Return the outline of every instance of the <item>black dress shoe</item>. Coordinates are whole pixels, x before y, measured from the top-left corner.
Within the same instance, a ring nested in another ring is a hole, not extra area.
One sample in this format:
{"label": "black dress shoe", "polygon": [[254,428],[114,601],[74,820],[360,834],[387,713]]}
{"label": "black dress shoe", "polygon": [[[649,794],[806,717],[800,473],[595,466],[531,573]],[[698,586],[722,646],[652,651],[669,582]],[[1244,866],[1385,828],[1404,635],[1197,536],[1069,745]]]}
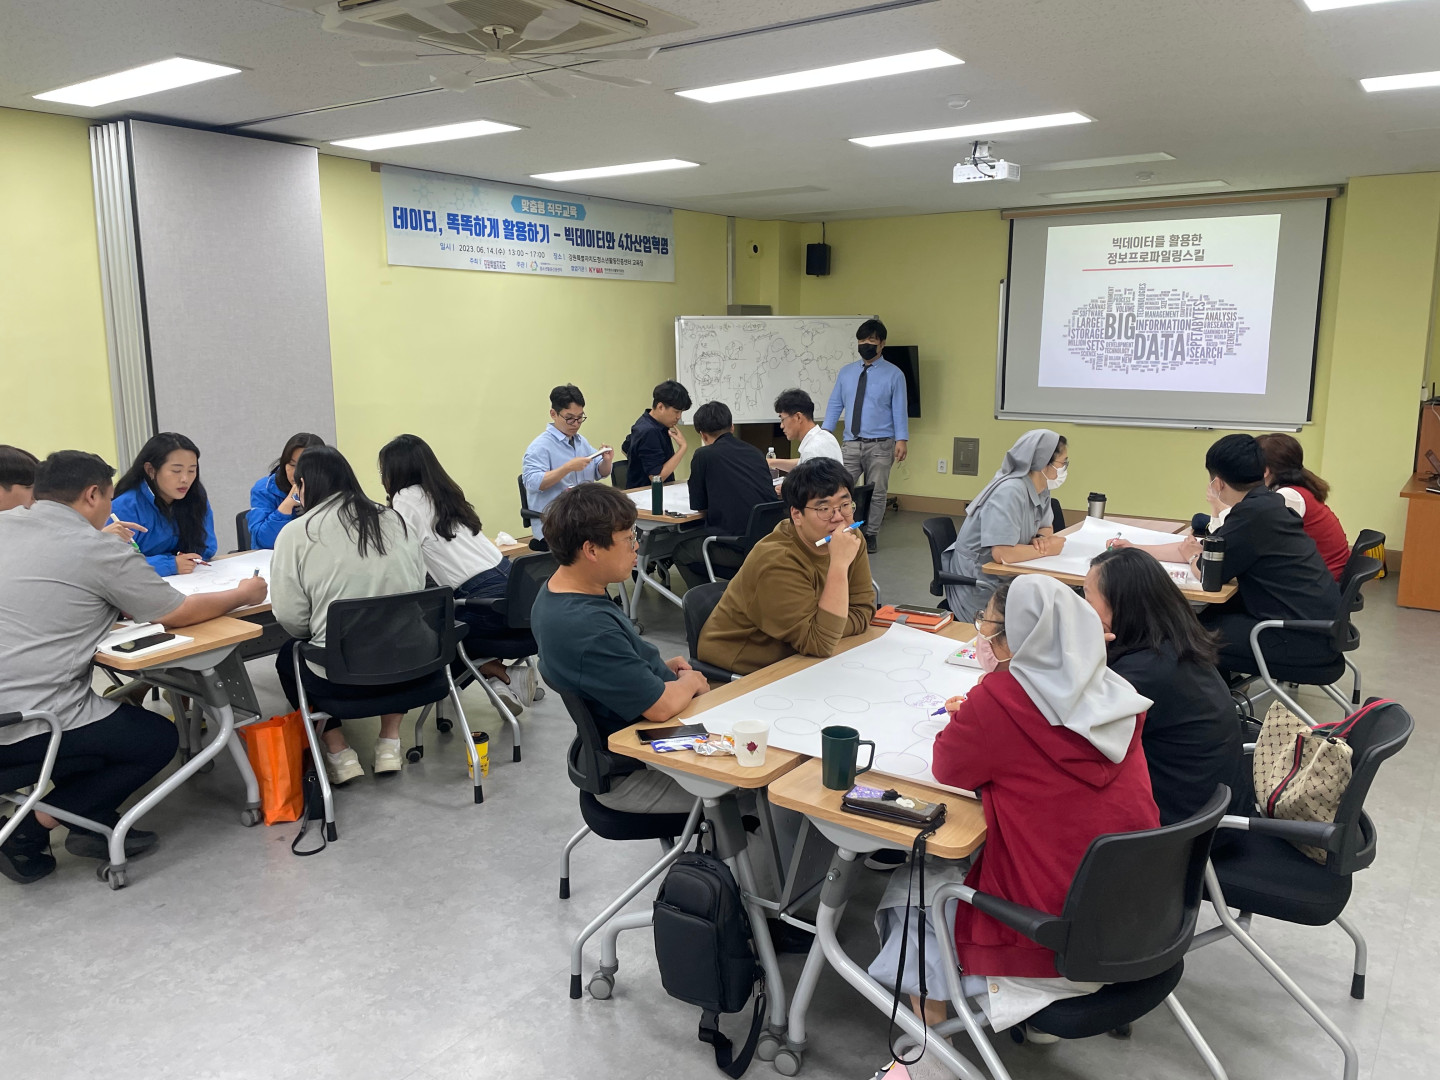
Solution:
{"label": "black dress shoe", "polygon": [[56,861],[49,851],[48,832],[39,838],[25,835],[23,829],[13,834],[0,848],[0,874],[20,884],[30,884],[52,873],[56,867]]}
{"label": "black dress shoe", "polygon": [[[108,839],[101,834],[76,827],[70,827],[65,842],[65,848],[69,853],[78,857],[105,860],[109,858]],[[125,839],[125,853],[127,860],[147,851],[159,841],[156,833],[139,829],[131,829]]]}
{"label": "black dress shoe", "polygon": [[875,534],[866,534],[866,542],[867,552],[871,554],[878,552],[878,536]]}

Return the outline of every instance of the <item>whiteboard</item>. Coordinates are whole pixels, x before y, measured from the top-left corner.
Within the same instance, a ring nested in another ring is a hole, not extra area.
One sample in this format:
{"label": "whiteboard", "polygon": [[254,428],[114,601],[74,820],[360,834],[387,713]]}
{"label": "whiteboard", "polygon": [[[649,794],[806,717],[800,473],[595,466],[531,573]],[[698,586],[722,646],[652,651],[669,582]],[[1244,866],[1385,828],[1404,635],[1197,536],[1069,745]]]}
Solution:
{"label": "whiteboard", "polygon": [[[775,423],[774,399],[784,390],[796,387],[807,391],[815,402],[818,422],[822,417],[840,367],[858,359],[855,332],[868,315],[831,317],[754,316],[750,317],[679,316],[676,320],[676,379],[688,389],[696,407],[709,401],[721,401],[731,409],[735,423]],[[687,423],[693,418],[693,409],[682,417]]]}

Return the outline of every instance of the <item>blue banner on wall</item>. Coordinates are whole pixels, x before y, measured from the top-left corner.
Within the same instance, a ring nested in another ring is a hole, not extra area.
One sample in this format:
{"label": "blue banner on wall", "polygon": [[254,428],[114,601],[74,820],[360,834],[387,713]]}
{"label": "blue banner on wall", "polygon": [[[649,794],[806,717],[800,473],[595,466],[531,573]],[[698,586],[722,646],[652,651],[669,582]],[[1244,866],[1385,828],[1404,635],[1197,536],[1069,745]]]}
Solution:
{"label": "blue banner on wall", "polygon": [[387,256],[389,264],[497,272],[674,282],[673,210],[666,208],[556,192],[386,165],[381,170],[386,219]]}

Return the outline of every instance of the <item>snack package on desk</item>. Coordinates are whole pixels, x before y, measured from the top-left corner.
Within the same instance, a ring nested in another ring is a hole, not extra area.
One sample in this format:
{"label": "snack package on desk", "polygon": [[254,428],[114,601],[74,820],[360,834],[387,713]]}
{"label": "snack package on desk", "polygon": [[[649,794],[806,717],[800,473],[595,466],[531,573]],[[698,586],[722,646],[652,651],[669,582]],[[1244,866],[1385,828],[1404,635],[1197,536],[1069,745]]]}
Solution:
{"label": "snack package on desk", "polygon": [[980,670],[981,668],[974,640],[963,644],[953,653],[946,657],[945,663],[957,666],[966,667]]}

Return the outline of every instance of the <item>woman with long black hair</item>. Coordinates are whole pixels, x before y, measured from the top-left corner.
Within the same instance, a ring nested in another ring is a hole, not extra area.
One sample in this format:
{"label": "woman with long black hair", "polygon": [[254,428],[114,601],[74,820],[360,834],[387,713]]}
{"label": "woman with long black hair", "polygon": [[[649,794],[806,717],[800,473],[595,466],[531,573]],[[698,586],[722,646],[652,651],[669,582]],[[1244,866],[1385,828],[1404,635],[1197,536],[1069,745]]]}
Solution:
{"label": "woman with long black hair", "polygon": [[[512,564],[483,533],[480,518],[459,485],[449,476],[426,441],[413,434],[401,434],[386,444],[379,453],[381,480],[391,507],[403,518],[411,534],[419,540],[426,569],[437,584],[453,589],[458,600],[504,597]],[[518,664],[514,672],[524,685],[511,687],[511,673],[501,659],[491,659],[479,668],[493,689],[504,698],[514,713],[534,700],[534,669]],[[510,632],[505,617],[483,609],[461,608],[456,615],[472,627],[477,635],[491,638]]]}
{"label": "woman with long black hair", "polygon": [[[332,601],[416,591],[425,588],[425,572],[419,543],[395,511],[372,502],[363,491],[348,461],[334,447],[309,447],[298,460],[294,473],[300,501],[307,512],[294,528],[281,529],[272,559],[270,580],[273,614],[292,639],[305,639],[320,647],[325,644],[328,610]],[[339,721],[331,719],[322,734],[328,777],[337,785],[364,774],[357,754],[347,743]],[[373,762],[375,774],[399,772],[402,766],[398,728],[403,714],[383,714]],[[304,674],[307,692],[337,698],[364,696],[373,690],[332,684],[310,665]],[[293,657],[296,640],[289,640],[277,656],[277,672],[291,707],[299,707]]]}
{"label": "woman with long black hair", "polygon": [[135,544],[160,576],[191,573],[196,565],[212,558],[218,549],[211,507],[199,473],[199,449],[189,437],[175,432],[161,432],[148,439],[131,467],[115,485],[112,511],[119,519],[144,527],[135,537]]}
{"label": "woman with long black hair", "polygon": [[306,432],[299,432],[289,438],[270,472],[256,481],[250,492],[250,507],[246,517],[251,547],[258,549],[273,549],[280,530],[297,516],[300,507],[295,481],[295,467],[301,453],[309,447],[326,445],[321,436]]}

